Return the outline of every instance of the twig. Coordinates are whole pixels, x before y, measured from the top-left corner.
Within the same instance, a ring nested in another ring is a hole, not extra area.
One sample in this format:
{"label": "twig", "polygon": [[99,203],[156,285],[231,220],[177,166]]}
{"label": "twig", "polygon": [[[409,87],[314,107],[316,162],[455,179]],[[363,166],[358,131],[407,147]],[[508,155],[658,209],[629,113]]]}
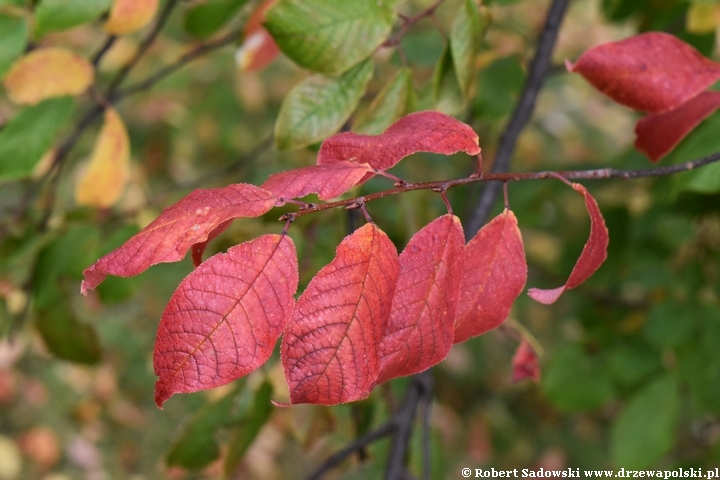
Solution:
{"label": "twig", "polygon": [[364,448],[374,442],[387,436],[393,432],[395,426],[391,420],[377,428],[369,431],[358,437],[341,450],[331,456],[312,473],[306,480],[320,480],[324,474],[341,464],[344,460],[354,453]]}
{"label": "twig", "polygon": [[[361,196],[364,204],[378,199],[411,191],[424,190],[434,190],[484,182],[508,182],[528,180],[540,180],[560,176],[570,180],[594,180],[615,178],[628,179],[647,177],[660,177],[695,169],[720,161],[720,151],[711,155],[698,159],[680,164],[646,169],[626,170],[610,168],[572,171],[550,171],[506,173],[492,173],[477,177],[472,176],[458,179],[416,183],[410,183],[390,189]],[[294,213],[298,217],[333,208],[337,208],[357,204],[361,197],[357,197],[318,205]]]}
{"label": "twig", "polygon": [[410,28],[419,21],[425,18],[433,18],[435,12],[445,0],[437,0],[435,3],[425,9],[414,15],[409,17],[405,16],[401,16],[403,22],[398,31],[382,43],[378,48],[395,47],[399,45],[401,40]]}
{"label": "twig", "polygon": [[[548,11],[545,25],[540,35],[536,52],[529,67],[528,76],[521,95],[506,128],[502,133],[492,169],[493,173],[503,172],[507,171],[519,136],[529,121],[533,113],[537,97],[546,77],[559,30],[570,0],[554,0]],[[482,191],[471,218],[466,227],[466,237],[473,237],[485,221],[499,192],[500,183],[489,183]]]}
{"label": "twig", "polygon": [[118,100],[139,92],[150,88],[166,77],[194,60],[211,51],[232,43],[238,39],[242,29],[238,29],[233,31],[218,39],[201,44],[189,52],[183,55],[176,61],[160,69],[156,72],[145,79],[131,85],[118,91],[111,100]]}
{"label": "twig", "polygon": [[385,475],[385,480],[400,480],[406,476],[405,469],[405,464],[407,449],[409,443],[416,414],[420,402],[427,394],[430,390],[432,385],[432,374],[430,369],[413,376],[413,381],[407,393],[399,411],[393,416],[393,420],[396,425],[392,443],[390,449]]}
{"label": "twig", "polygon": [[154,42],[156,38],[162,30],[179,0],[168,0],[160,14],[152,29],[148,33],[138,47],[135,54],[127,64],[116,74],[106,92],[106,97],[112,97],[119,86],[144,55],[149,48]]}
{"label": "twig", "polygon": [[91,62],[94,67],[98,66],[102,58],[107,52],[114,43],[117,38],[115,35],[109,35],[101,47],[96,53],[91,56]]}

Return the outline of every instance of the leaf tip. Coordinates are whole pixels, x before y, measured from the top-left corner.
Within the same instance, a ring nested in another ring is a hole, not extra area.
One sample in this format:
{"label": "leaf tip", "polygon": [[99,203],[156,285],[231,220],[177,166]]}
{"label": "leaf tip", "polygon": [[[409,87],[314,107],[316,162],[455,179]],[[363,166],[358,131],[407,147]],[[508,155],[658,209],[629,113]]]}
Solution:
{"label": "leaf tip", "polygon": [[567,72],[572,73],[574,73],[574,70],[575,66],[569,59],[565,59],[564,63],[566,68]]}
{"label": "leaf tip", "polygon": [[562,294],[566,289],[565,285],[554,289],[548,289],[530,288],[528,291],[528,296],[540,303],[548,305],[555,303]]}

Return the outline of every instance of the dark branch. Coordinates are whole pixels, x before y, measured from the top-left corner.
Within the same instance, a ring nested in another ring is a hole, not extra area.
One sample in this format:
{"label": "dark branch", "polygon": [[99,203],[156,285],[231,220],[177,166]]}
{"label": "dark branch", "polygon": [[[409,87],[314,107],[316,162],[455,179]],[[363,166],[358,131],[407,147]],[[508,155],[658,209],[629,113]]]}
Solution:
{"label": "dark branch", "polygon": [[91,56],[91,62],[94,67],[98,66],[102,58],[107,52],[114,43],[117,37],[113,35],[109,35],[106,39],[100,48],[96,53]]}
{"label": "dark branch", "polygon": [[341,464],[343,461],[356,452],[361,450],[372,443],[389,435],[394,431],[395,426],[392,421],[385,422],[385,424],[358,437],[344,448],[331,456],[310,475],[306,480],[320,480],[324,474]]}
{"label": "dark branch", "polygon": [[[507,171],[519,136],[531,118],[534,110],[537,97],[548,71],[552,54],[559,30],[570,0],[554,0],[549,9],[545,25],[540,35],[536,52],[529,67],[528,76],[519,100],[501,137],[491,172],[496,173]],[[494,182],[487,185],[481,192],[480,197],[472,216],[466,228],[466,237],[472,237],[484,223],[500,190],[501,183]]]}
{"label": "dark branch", "polygon": [[319,205],[292,213],[298,217],[333,208],[344,207],[355,204],[361,201],[365,203],[382,198],[411,191],[424,190],[435,190],[441,188],[447,189],[458,186],[486,182],[494,182],[498,183],[528,180],[540,180],[560,176],[570,180],[594,180],[615,178],[630,179],[645,177],[660,177],[695,169],[720,161],[720,151],[711,155],[698,159],[680,164],[646,169],[626,170],[610,168],[572,171],[552,171],[485,174],[481,177],[471,177],[449,180],[443,180],[430,182],[410,183],[397,187],[367,195]]}

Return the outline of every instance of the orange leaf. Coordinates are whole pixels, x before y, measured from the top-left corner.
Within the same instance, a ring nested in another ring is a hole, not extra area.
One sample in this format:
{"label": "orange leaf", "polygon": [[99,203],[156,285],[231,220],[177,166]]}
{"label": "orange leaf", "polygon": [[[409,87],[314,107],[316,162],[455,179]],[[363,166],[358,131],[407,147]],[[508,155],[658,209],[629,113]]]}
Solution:
{"label": "orange leaf", "polygon": [[93,150],[89,167],[77,186],[75,192],[75,197],[77,205],[88,205],[106,209],[116,203],[123,191],[128,177],[128,166],[130,154],[130,146],[127,132],[122,120],[115,109],[109,107],[105,112],[105,120]]}
{"label": "orange leaf", "polygon": [[68,95],[78,95],[84,92],[94,81],[94,71],[92,65],[84,58],[66,49],[60,48],[41,48],[33,51],[17,60],[6,75],[3,83],[11,100],[18,104],[28,104],[32,105],[49,98]]}
{"label": "orange leaf", "polygon": [[109,17],[104,27],[107,32],[114,35],[121,35],[131,33],[144,27],[152,20],[156,13],[159,5],[159,0],[115,0],[112,6]]}

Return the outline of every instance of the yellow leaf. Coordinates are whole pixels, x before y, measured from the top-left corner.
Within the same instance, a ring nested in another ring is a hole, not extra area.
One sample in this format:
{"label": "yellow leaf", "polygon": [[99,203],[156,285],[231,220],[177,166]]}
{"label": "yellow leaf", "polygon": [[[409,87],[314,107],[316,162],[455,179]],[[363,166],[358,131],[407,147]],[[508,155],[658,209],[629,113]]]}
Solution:
{"label": "yellow leaf", "polygon": [[75,197],[77,205],[88,205],[106,209],[116,203],[123,191],[128,179],[128,168],[130,152],[130,145],[126,130],[121,118],[114,109],[108,108],[105,112],[104,123],[94,146],[89,166],[82,179],[78,182],[75,192]]}
{"label": "yellow leaf", "polygon": [[17,104],[35,104],[49,98],[68,95],[78,95],[82,93],[94,82],[94,70],[91,64],[84,58],[66,49],[60,48],[43,48],[32,51],[15,62],[5,77],[3,82],[10,99]]}
{"label": "yellow leaf", "polygon": [[119,35],[131,33],[145,26],[152,20],[156,13],[159,5],[159,0],[114,0],[109,17],[104,27],[107,32],[114,35]]}
{"label": "yellow leaf", "polygon": [[707,4],[701,3],[694,3],[688,10],[686,17],[686,28],[688,32],[696,34],[704,34],[713,33],[720,23],[720,5]]}

